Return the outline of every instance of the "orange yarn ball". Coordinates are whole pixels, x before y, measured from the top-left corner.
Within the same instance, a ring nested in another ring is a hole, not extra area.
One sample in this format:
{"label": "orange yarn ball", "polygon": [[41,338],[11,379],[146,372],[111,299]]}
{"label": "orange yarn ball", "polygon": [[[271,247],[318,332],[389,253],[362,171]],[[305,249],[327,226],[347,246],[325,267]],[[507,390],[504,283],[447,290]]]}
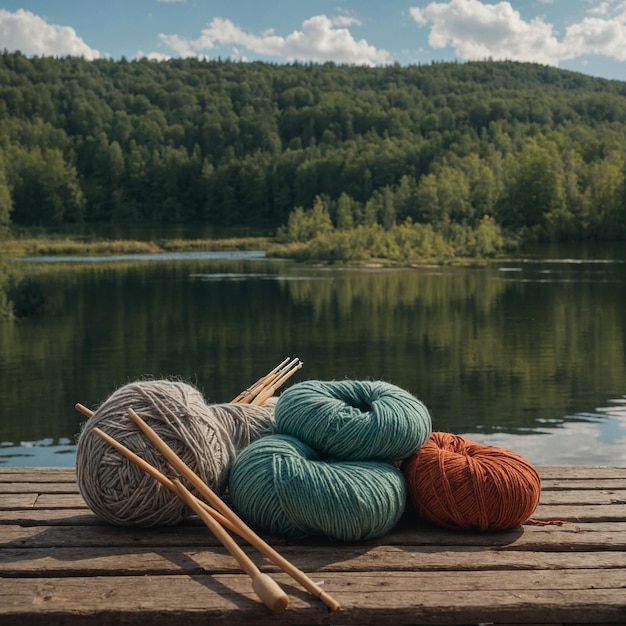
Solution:
{"label": "orange yarn ball", "polygon": [[483,445],[464,437],[442,432],[434,432],[423,446],[403,463],[402,470],[408,486],[409,500],[422,519],[450,529],[504,530],[516,527],[529,519],[539,502],[541,488],[539,475],[529,462],[514,452],[499,447]]}

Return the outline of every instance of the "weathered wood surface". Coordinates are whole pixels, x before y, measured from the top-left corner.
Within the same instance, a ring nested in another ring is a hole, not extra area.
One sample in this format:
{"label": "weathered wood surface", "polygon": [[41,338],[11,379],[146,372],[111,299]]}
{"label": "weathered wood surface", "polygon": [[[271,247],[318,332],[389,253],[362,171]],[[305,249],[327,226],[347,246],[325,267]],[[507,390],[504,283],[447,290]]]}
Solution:
{"label": "weathered wood surface", "polygon": [[457,625],[482,624],[591,625],[626,624],[626,468],[542,467],[542,498],[534,518],[566,521],[563,525],[536,526],[527,525],[504,533],[482,533],[449,531],[421,525],[409,514],[383,539],[353,544],[340,544],[317,540],[297,542],[268,537],[274,547],[317,582],[342,604],[342,610],[333,613],[251,547],[241,545],[262,570],[271,574],[288,593],[291,601],[284,613],[273,613],[259,602],[251,588],[249,579],[196,517],[175,528],[117,528],[101,522],[82,502],[72,469],[0,468],[0,624],[82,625],[135,624],[221,624],[225,625],[386,624]]}

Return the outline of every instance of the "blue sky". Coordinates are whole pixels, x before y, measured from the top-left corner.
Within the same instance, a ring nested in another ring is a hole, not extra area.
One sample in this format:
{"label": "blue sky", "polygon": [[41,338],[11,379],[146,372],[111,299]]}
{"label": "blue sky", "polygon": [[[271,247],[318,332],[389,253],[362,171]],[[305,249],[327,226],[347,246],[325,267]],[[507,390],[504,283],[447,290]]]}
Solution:
{"label": "blue sky", "polygon": [[541,63],[587,74],[626,81],[626,0],[456,0],[434,1],[406,0],[229,0],[0,0],[0,49],[21,50],[25,55],[82,56],[89,59],[125,57],[131,59],[145,56],[157,60],[180,56],[265,61],[281,63],[295,60],[373,65],[429,63],[434,60],[508,59]]}

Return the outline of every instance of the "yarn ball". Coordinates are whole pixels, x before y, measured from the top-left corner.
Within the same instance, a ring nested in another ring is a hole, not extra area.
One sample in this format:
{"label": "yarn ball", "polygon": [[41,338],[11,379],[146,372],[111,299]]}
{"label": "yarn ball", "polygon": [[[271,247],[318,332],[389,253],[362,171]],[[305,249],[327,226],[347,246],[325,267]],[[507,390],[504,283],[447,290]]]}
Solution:
{"label": "yarn ball", "polygon": [[256,441],[243,451],[233,463],[229,478],[229,491],[234,506],[249,523],[265,531],[293,538],[301,538],[311,535],[320,535],[330,539],[345,541],[354,541],[382,536],[396,524],[404,510],[406,499],[406,486],[400,470],[393,465],[384,461],[334,462],[323,460],[313,448],[295,438],[276,434]]}
{"label": "yarn ball", "polygon": [[398,460],[408,457],[427,440],[431,432],[431,420],[428,410],[421,402],[407,391],[387,382],[379,381],[311,381],[297,383],[282,393],[277,402],[275,412],[276,432],[295,437],[311,446],[327,457],[345,460],[369,460],[373,459]]}
{"label": "yarn ball", "polygon": [[192,513],[182,500],[92,432],[96,426],[171,478],[178,476],[128,415],[129,407],[138,413],[196,474],[217,493],[224,491],[230,466],[239,451],[260,437],[274,432],[273,412],[275,400],[262,406],[243,404],[207,404],[200,391],[189,383],[167,380],[132,382],[118,389],[106,399],[84,426],[77,441],[76,464],[78,486],[84,499],[93,512],[110,523],[126,526],[151,526],[159,524],[169,525],[178,523]]}
{"label": "yarn ball", "polygon": [[442,432],[434,432],[426,443],[412,456],[403,463],[401,468],[407,482],[409,501],[422,519],[448,529],[504,530],[516,527],[528,520],[538,505],[541,491],[539,475],[532,465],[520,455],[500,447],[483,445],[464,437]]}

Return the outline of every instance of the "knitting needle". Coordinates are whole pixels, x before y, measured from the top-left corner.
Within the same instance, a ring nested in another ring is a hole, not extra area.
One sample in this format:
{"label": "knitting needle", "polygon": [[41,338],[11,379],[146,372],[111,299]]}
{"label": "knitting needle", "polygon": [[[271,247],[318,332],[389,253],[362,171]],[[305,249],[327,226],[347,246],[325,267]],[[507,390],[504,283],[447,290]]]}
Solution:
{"label": "knitting needle", "polygon": [[[250,403],[258,405],[263,404],[286,379],[284,374],[295,366],[298,370],[302,365],[301,361],[296,357],[291,362],[287,359],[264,377],[260,378],[256,383],[240,394],[235,400],[235,402]],[[257,400],[262,394],[263,400]],[[272,389],[271,393],[267,393],[268,389]],[[277,380],[281,380],[280,384]]]}
{"label": "knitting needle", "polygon": [[263,387],[265,384],[268,378],[276,373],[290,361],[291,357],[287,357],[285,360],[278,365],[266,375],[261,377],[247,389],[239,393],[238,396],[231,401],[233,403],[241,402],[245,402],[244,398],[248,397],[253,391],[255,389],[259,386]]}
{"label": "knitting needle", "polygon": [[[275,391],[291,376],[302,367],[303,363],[297,358],[286,366],[285,364],[290,361],[291,357],[287,357],[283,362],[278,365],[269,373],[263,376],[247,389],[239,394],[231,403],[235,404],[240,402],[244,404],[253,404],[260,407],[268,398],[271,398]],[[94,412],[79,402],[74,405],[75,409],[87,417],[92,417]],[[269,393],[265,393],[263,397],[259,398],[264,389],[267,391],[269,382],[274,382]],[[287,375],[284,373],[295,365],[298,366]],[[277,377],[280,380],[276,381]],[[252,402],[253,398],[256,401]]]}
{"label": "knitting needle", "polygon": [[[216,510],[202,501],[198,500],[208,513],[214,517],[223,525],[243,538],[255,547],[281,569],[304,587],[310,593],[324,602],[333,611],[340,609],[340,604],[329,594],[324,591],[301,570],[294,565],[258,536],[223,503],[224,507],[232,514],[232,518],[238,519],[241,524],[236,524]],[[93,428],[94,432],[125,456],[170,490],[177,493],[172,481],[147,462],[98,428]],[[75,408],[88,417],[92,417],[93,412],[78,402]],[[193,476],[221,503],[222,501],[192,472]],[[150,427],[139,417],[140,422],[148,428]],[[191,472],[189,468],[183,463],[184,467]],[[156,437],[161,441],[155,433]]]}
{"label": "knitting needle", "polygon": [[[174,485],[170,479],[153,466],[103,431],[97,427],[92,430],[95,433],[108,443],[124,456],[134,463],[158,481],[173,493],[178,495],[178,490]],[[198,501],[203,505],[207,512],[232,531],[238,533],[237,527],[219,512],[202,501]],[[93,417],[94,412],[78,402],[75,406],[75,408],[89,418]],[[243,535],[240,536],[245,539]]]}
{"label": "knitting needle", "polygon": [[[247,390],[240,393],[231,403],[248,403],[259,406],[265,403],[275,392],[282,385],[298,370],[303,366],[303,362],[296,358],[285,366],[286,363],[290,361],[289,357],[265,376],[261,378]],[[81,413],[89,418],[93,416],[94,412],[80,403],[76,403],[75,408]],[[271,386],[267,386],[270,382],[274,382]]]}
{"label": "knitting needle", "polygon": [[260,393],[257,397],[252,400],[251,404],[256,405],[261,405],[274,394],[277,389],[281,386],[298,370],[303,366],[302,362],[298,360],[293,368],[294,369],[289,369],[293,366],[291,364],[275,383]]}
{"label": "knitting needle", "polygon": [[177,487],[180,497],[192,508],[239,564],[252,580],[252,587],[259,597],[267,607],[276,612],[284,610],[288,603],[288,597],[276,582],[267,574],[262,573],[252,561],[217,521],[200,506],[197,500],[184,486],[179,480],[173,479],[173,483]]}
{"label": "knitting needle", "polygon": [[[126,457],[176,495],[178,495],[178,490],[171,480],[152,465],[139,456],[109,435],[97,427],[92,431],[113,447],[121,454]],[[205,510],[224,526],[237,533],[237,527],[220,513],[201,500],[198,500]]]}
{"label": "knitting needle", "polygon": [[128,412],[133,420],[146,436],[163,455],[170,465],[182,474],[210,504],[232,522],[237,528],[237,532],[282,569],[305,587],[310,593],[320,599],[332,610],[337,610],[341,607],[338,602],[323,590],[304,573],[277,552],[259,536],[240,518],[194,473],[158,435],[133,409],[129,407]]}
{"label": "knitting needle", "polygon": [[231,522],[225,518],[221,514],[193,496],[177,479],[171,480],[158,470],[98,428],[92,430],[104,440],[181,498],[194,511],[234,558],[245,572],[251,577],[253,589],[264,604],[273,611],[281,611],[285,609],[288,603],[288,597],[276,582],[267,574],[263,574],[223,528],[222,523],[232,530],[236,530]]}
{"label": "knitting needle", "polygon": [[[272,395],[275,390],[286,380],[285,373],[295,366],[298,370],[302,365],[301,360],[297,357],[285,365],[282,364],[263,378],[261,383],[255,386],[246,392],[245,398],[240,401],[247,403],[254,403],[255,399],[257,400],[256,404],[259,405]],[[258,397],[264,393],[264,399],[258,402]],[[272,389],[271,393],[266,393],[268,388]]]}
{"label": "knitting needle", "polygon": [[92,411],[88,408],[80,403],[76,403],[74,408],[87,417],[90,418],[93,416],[94,412]]}
{"label": "knitting needle", "polygon": [[248,403],[250,396],[256,395],[267,383],[268,379],[273,378],[291,359],[291,357],[287,357],[286,359],[265,375],[259,378],[258,380],[243,391],[232,401],[234,403],[241,402]]}
{"label": "knitting needle", "polygon": [[[304,365],[296,356],[292,362],[290,357],[288,357],[267,374],[259,379],[246,390],[241,392],[231,403],[251,403],[258,406],[264,404],[287,379]],[[74,407],[84,415],[88,417],[92,416],[93,412],[82,404],[78,403]]]}

